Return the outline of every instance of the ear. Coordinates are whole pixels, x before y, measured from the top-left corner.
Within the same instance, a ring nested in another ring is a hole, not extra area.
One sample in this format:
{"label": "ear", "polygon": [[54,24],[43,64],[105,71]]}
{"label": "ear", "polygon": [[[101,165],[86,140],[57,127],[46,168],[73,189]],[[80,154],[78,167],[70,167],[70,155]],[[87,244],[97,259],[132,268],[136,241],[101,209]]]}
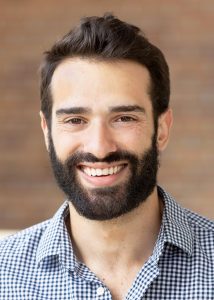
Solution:
{"label": "ear", "polygon": [[167,111],[162,114],[161,115],[158,120],[158,125],[157,142],[157,146],[159,151],[162,152],[166,147],[168,143],[170,135],[170,131],[172,126],[173,120],[173,114],[171,109],[168,109]]}
{"label": "ear", "polygon": [[49,150],[49,138],[48,140],[49,131],[46,119],[42,111],[40,111],[39,115],[40,113],[41,123],[41,127],[44,135],[45,143],[47,150],[48,152]]}

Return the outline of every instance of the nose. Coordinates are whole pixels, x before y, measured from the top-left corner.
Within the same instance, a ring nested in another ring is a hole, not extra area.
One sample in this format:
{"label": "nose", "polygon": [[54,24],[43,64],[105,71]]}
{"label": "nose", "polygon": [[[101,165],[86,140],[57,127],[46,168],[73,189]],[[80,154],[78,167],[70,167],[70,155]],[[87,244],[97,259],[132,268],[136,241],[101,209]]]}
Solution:
{"label": "nose", "polygon": [[85,139],[83,147],[84,152],[90,153],[97,157],[97,158],[101,159],[105,158],[108,154],[115,152],[117,149],[116,141],[114,135],[111,128],[106,124],[102,122],[96,122],[95,124],[91,125],[87,132],[86,133],[87,137]]}

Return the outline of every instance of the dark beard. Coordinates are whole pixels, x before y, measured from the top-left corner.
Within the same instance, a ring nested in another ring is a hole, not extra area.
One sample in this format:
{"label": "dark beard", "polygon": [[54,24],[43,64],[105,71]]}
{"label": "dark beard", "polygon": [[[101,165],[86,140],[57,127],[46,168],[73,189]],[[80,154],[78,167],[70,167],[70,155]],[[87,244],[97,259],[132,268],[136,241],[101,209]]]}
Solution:
{"label": "dark beard", "polygon": [[[139,158],[134,154],[126,151],[118,151],[110,154],[102,160],[97,159],[94,155],[87,153],[77,152],[72,155],[63,163],[57,158],[52,138],[53,137],[49,136],[49,153],[53,170],[57,183],[67,196],[69,201],[71,201],[74,207],[78,213],[86,218],[93,220],[109,220],[120,216],[131,211],[136,208],[148,198],[153,191],[157,181],[158,161],[158,152],[156,142],[156,134],[153,135],[151,147]],[[86,188],[78,181],[76,168],[78,164],[84,162],[104,162],[108,163],[121,161],[122,160],[126,160],[129,164],[129,176],[125,182],[112,187],[98,188]]]}

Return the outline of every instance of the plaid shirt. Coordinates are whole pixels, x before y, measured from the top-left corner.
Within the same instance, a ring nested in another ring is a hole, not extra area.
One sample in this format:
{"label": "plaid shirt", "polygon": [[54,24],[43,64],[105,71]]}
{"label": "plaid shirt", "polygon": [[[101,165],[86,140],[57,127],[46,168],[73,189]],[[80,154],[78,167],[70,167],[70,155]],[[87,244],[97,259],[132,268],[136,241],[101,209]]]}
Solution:
{"label": "plaid shirt", "polygon": [[[106,300],[112,299],[110,291],[87,267],[76,259],[64,220],[68,213],[68,203],[65,202],[52,219],[32,227],[7,238],[0,242],[0,300],[77,300],[85,300],[89,299]],[[203,299],[214,299],[214,223],[185,209],[181,208],[165,191],[159,188],[159,192],[163,198],[165,205],[161,229],[155,246],[152,255],[142,267],[135,279],[125,299],[129,300],[152,299],[164,300]]]}

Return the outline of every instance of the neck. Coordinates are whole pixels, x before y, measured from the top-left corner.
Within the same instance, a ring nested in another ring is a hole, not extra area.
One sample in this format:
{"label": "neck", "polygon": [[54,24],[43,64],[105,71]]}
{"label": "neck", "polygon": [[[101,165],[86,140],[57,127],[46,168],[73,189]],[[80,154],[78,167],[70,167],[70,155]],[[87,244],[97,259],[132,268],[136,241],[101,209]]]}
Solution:
{"label": "neck", "polygon": [[84,263],[93,270],[93,268],[102,268],[105,266],[109,268],[113,268],[116,266],[127,266],[127,268],[133,264],[141,266],[148,258],[152,253],[160,228],[161,223],[162,207],[161,201],[158,200],[157,188],[155,188],[152,194],[138,207],[132,211],[118,218],[108,221],[95,221],[86,219],[78,214],[71,203],[69,205],[71,218],[70,219],[71,237],[73,242],[75,254],[80,261]]}

